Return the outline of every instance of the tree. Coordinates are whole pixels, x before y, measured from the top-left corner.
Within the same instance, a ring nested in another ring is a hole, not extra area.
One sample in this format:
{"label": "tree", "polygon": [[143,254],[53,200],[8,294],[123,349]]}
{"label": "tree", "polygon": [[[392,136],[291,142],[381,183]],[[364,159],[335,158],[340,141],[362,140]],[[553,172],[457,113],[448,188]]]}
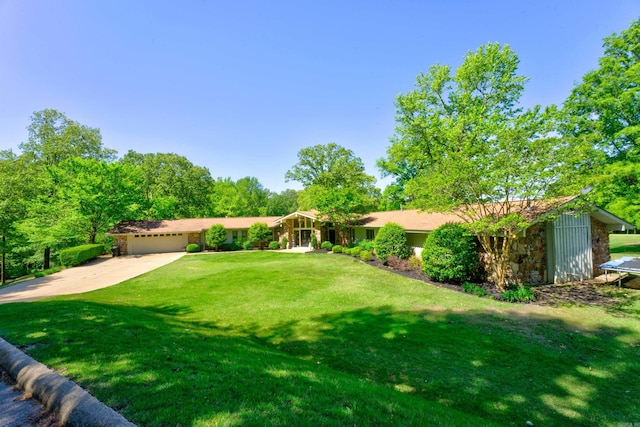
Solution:
{"label": "tree", "polygon": [[266,215],[271,216],[284,216],[298,210],[298,191],[291,189],[287,189],[279,193],[270,192],[268,197],[266,209]]}
{"label": "tree", "polygon": [[357,220],[361,215],[370,211],[377,203],[380,193],[378,189],[374,186],[375,178],[365,173],[364,166],[361,159],[355,156],[352,151],[333,143],[318,145],[301,149],[298,154],[299,161],[285,175],[285,181],[295,180],[303,184],[304,188],[299,197],[299,206],[303,209],[316,209],[320,217],[326,222],[333,223],[343,245],[347,243],[344,231],[349,222]]}
{"label": "tree", "polygon": [[141,154],[130,150],[123,158],[123,162],[140,169],[142,176],[141,191],[145,198],[145,205],[146,211],[143,216],[149,219],[168,219],[205,217],[211,215],[210,197],[213,181],[207,168],[193,165],[186,157],[172,153],[151,153]]}
{"label": "tree", "polygon": [[108,149],[103,146],[99,129],[86,126],[67,118],[65,114],[53,109],[47,109],[40,111],[34,112],[28,130],[29,134],[28,141],[19,145],[22,153],[29,161],[51,166],[56,165],[68,158],[73,157],[93,158],[100,160],[114,160],[116,154],[115,150]]}
{"label": "tree", "polygon": [[[449,66],[433,65],[427,73],[418,75],[415,89],[397,97],[396,129],[386,158],[378,162],[385,172],[397,178],[396,184],[404,186],[404,193],[413,199],[413,205],[428,211],[454,212],[470,225],[486,254],[486,268],[500,290],[510,281],[509,264],[511,247],[517,232],[528,225],[527,212],[536,211],[550,201],[544,199],[563,194],[574,194],[585,186],[584,179],[588,177],[575,172],[589,160],[589,144],[556,137],[557,110],[553,105],[543,110],[539,105],[525,111],[517,105],[527,79],[516,73],[519,61],[515,53],[507,46],[489,44],[467,54],[461,66],[453,74]],[[392,164],[406,165],[408,171],[398,171]]]}
{"label": "tree", "polygon": [[109,162],[93,159],[71,158],[60,164],[54,173],[59,183],[58,190],[59,197],[65,204],[74,209],[78,216],[78,225],[83,232],[87,241],[92,244],[96,242],[96,237],[107,230],[120,221],[138,217],[138,212],[144,200],[143,196],[139,191],[142,180],[140,172],[131,165],[118,162]]}
{"label": "tree", "polygon": [[266,223],[262,222],[256,222],[249,227],[248,233],[248,237],[250,242],[257,244],[260,248],[268,240],[273,237],[273,233]]}
{"label": "tree", "polygon": [[227,238],[227,234],[226,230],[224,226],[220,224],[213,224],[209,229],[206,234],[206,239],[207,245],[215,249],[215,250],[219,250],[221,246],[225,243]]}
{"label": "tree", "polygon": [[599,67],[585,75],[580,83],[575,87],[563,106],[565,117],[562,129],[563,136],[587,141],[606,155],[605,166],[595,165],[604,170],[603,176],[594,188],[593,197],[598,204],[615,214],[630,220],[640,225],[639,205],[640,191],[638,184],[638,171],[640,171],[640,19],[635,19],[628,29],[604,38],[604,54],[599,60]]}
{"label": "tree", "polygon": [[12,247],[12,239],[16,233],[16,223],[24,216],[25,208],[25,193],[29,187],[26,181],[30,178],[28,172],[22,165],[19,158],[12,151],[6,150],[0,151],[0,184],[0,284],[6,283],[7,275],[7,255],[10,251]]}
{"label": "tree", "polygon": [[210,202],[212,206],[212,215],[215,217],[239,217],[262,216],[266,215],[269,193],[255,177],[244,177],[235,182],[229,178],[219,178],[214,182],[212,191],[210,195]]}

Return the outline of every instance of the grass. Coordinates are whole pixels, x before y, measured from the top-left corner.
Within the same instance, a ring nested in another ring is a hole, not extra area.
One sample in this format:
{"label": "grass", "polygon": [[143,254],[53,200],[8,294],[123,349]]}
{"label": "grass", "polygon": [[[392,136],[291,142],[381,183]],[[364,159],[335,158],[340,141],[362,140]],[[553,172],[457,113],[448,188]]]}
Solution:
{"label": "grass", "polygon": [[526,425],[614,425],[639,421],[640,369],[640,302],[635,298],[618,307],[546,307],[508,304],[442,289],[367,266],[352,258],[328,254],[289,254],[255,251],[190,256],[125,283],[90,293],[35,302],[0,305],[0,335],[15,344],[25,347],[32,356],[74,380],[139,426],[332,425]]}
{"label": "grass", "polygon": [[612,259],[616,259],[625,256],[640,257],[640,234],[610,234],[610,250]]}

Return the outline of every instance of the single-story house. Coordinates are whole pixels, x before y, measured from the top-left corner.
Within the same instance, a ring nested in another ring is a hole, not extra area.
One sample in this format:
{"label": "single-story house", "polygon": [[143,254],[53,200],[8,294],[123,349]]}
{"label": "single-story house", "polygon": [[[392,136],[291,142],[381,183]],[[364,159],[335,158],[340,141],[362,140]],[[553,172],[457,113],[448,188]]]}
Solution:
{"label": "single-story house", "polygon": [[[600,208],[592,207],[589,212],[578,215],[570,211],[557,211],[558,203],[548,209],[529,214],[530,226],[520,232],[512,249],[511,264],[512,275],[519,281],[530,283],[560,283],[587,279],[601,273],[596,267],[609,260],[609,232],[635,229],[633,225]],[[114,244],[119,246],[121,254],[136,254],[181,251],[190,243],[196,243],[205,248],[205,232],[214,224],[222,224],[227,231],[227,243],[246,241],[248,228],[255,222],[265,222],[273,232],[273,240],[280,242],[286,237],[289,247],[310,246],[313,234],[319,243],[325,241],[336,242],[336,231],[332,224],[321,219],[315,211],[297,211],[282,217],[209,218],[193,219],[134,221],[122,221],[106,234],[114,237]],[[416,254],[420,253],[428,233],[445,223],[462,221],[458,215],[446,213],[428,213],[417,210],[401,210],[397,211],[375,212],[362,216],[358,222],[350,225],[347,231],[350,241],[374,240],[378,229],[391,221],[405,228],[409,244],[413,247]],[[566,197],[566,203],[574,199]]]}

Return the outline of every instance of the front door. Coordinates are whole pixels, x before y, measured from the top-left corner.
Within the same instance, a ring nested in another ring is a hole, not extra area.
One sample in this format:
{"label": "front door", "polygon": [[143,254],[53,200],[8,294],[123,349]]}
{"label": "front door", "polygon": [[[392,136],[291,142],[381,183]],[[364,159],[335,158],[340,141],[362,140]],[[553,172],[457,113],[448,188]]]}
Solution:
{"label": "front door", "polygon": [[311,241],[311,230],[301,230],[301,246],[303,247],[307,247],[310,245]]}

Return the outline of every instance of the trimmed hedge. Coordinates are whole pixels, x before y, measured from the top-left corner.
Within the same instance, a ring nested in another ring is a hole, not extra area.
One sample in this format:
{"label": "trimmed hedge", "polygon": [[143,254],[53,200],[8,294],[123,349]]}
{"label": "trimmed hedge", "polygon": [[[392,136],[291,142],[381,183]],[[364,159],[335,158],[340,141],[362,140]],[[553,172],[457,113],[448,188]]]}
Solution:
{"label": "trimmed hedge", "polygon": [[323,241],[321,244],[321,249],[328,250],[326,251],[331,251],[333,246],[333,244],[329,241]]}
{"label": "trimmed hedge", "polygon": [[422,269],[432,280],[440,282],[462,283],[472,279],[478,263],[478,257],[475,238],[462,224],[454,223],[447,223],[437,228],[427,236],[422,253]]}
{"label": "trimmed hedge", "polygon": [[386,263],[388,256],[395,256],[401,259],[408,259],[411,252],[406,236],[405,229],[397,223],[389,222],[379,229],[374,241],[374,245],[376,257]]}
{"label": "trimmed hedge", "polygon": [[332,252],[337,253],[342,253],[343,249],[344,248],[340,245],[334,245],[332,248]]}
{"label": "trimmed hedge", "polygon": [[362,261],[367,262],[371,261],[372,259],[372,254],[371,252],[366,250],[362,250],[359,255]]}
{"label": "trimmed hedge", "polygon": [[199,245],[194,243],[193,243],[186,246],[186,252],[193,253],[202,251]]}
{"label": "trimmed hedge", "polygon": [[276,250],[280,248],[280,246],[278,242],[277,241],[273,241],[269,243],[269,249],[274,250]]}
{"label": "trimmed hedge", "polygon": [[83,245],[65,249],[60,252],[60,264],[66,267],[72,267],[95,258],[104,253],[104,246],[101,244],[86,244],[88,245]]}

